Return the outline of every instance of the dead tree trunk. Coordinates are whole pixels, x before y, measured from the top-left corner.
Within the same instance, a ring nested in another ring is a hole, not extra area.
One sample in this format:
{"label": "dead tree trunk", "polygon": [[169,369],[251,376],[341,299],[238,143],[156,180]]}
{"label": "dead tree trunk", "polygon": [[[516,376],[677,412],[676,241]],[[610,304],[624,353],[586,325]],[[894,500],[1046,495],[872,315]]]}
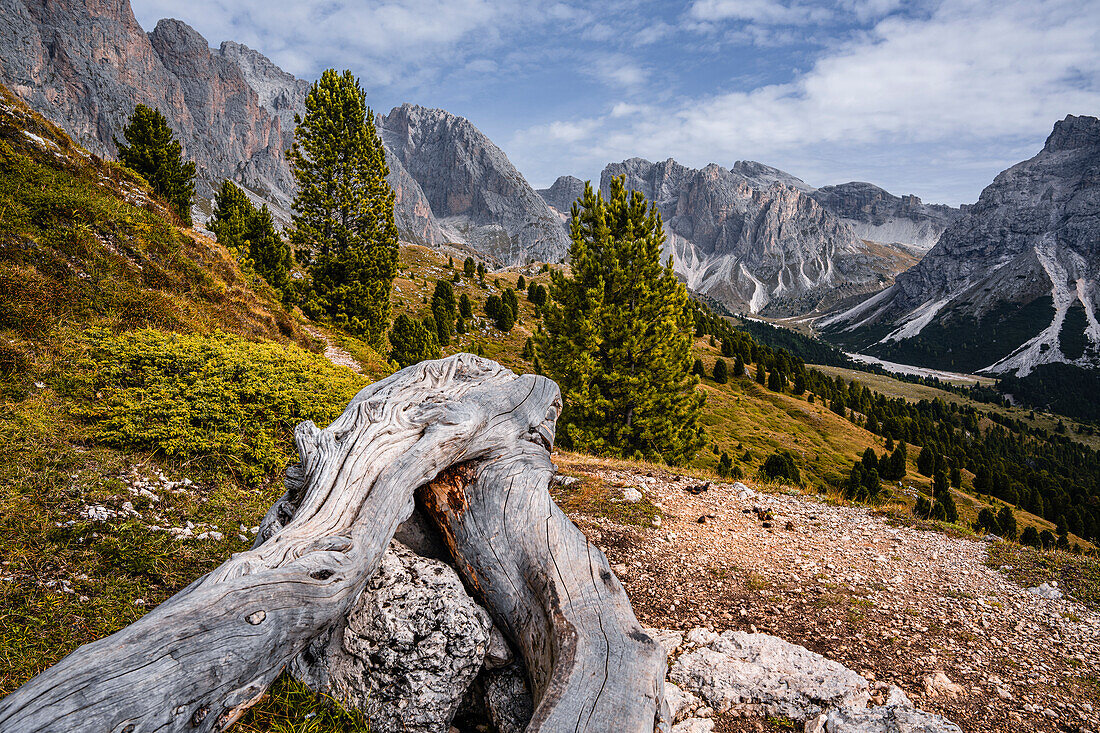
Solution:
{"label": "dead tree trunk", "polygon": [[499,447],[483,460],[454,467],[418,494],[429,516],[436,521],[454,557],[459,571],[523,655],[536,707],[527,732],[588,731],[602,730],[635,733],[668,730],[669,716],[663,701],[666,653],[639,625],[624,589],[610,569],[604,554],[592,545],[552,501],[547,487],[555,471],[547,452],[526,442]]}
{"label": "dead tree trunk", "polygon": [[[560,399],[556,385],[542,377],[518,376],[488,360],[463,354],[418,364],[362,390],[333,424],[321,431],[308,422],[298,426],[295,438],[302,463],[287,471],[287,494],[269,510],[255,547],[230,559],[117,634],[81,647],[0,701],[0,731],[26,733],[53,731],[139,733],[146,731],[220,731],[230,727],[309,641],[343,619],[373,573],[396,528],[412,513],[414,491],[457,463],[482,467],[470,489],[486,486],[523,466],[537,467],[539,480],[512,484],[537,494],[543,505],[546,546],[538,551],[500,545],[495,536],[453,532],[455,554],[490,577],[531,578],[532,585],[512,606],[486,598],[523,650],[535,682],[539,721],[579,720],[574,730],[643,730],[621,726],[617,717],[633,703],[638,709],[623,720],[654,719],[665,669],[654,664],[651,640],[640,631],[620,586],[598,553],[549,501],[544,479]],[[528,512],[523,529],[504,514],[519,497],[513,487],[498,516],[480,515],[486,525],[517,533],[530,530],[536,514]],[[495,570],[478,558],[491,553],[521,555]],[[561,730],[555,725],[532,723],[532,730]],[[489,468],[502,459],[505,474]],[[599,635],[608,641],[602,646],[590,642]],[[584,604],[581,614],[566,606]],[[581,719],[570,709],[586,711]]]}

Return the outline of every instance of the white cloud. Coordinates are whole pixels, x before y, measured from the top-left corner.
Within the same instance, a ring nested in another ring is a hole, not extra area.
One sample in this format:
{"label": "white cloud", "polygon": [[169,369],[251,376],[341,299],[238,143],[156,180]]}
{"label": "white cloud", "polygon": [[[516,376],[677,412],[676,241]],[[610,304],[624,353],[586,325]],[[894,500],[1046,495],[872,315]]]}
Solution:
{"label": "white cloud", "polygon": [[[955,203],[976,198],[975,180],[987,183],[998,169],[983,168],[986,177],[944,185],[934,179],[953,175],[928,164],[931,150],[959,165],[1000,166],[1019,159],[1020,150],[1035,151],[1055,121],[1069,114],[1100,114],[1100,6],[1062,0],[946,1],[928,18],[887,17],[855,40],[826,52],[810,69],[787,83],[692,98],[666,107],[663,113],[630,114],[622,105],[602,118],[586,120],[579,126],[592,129],[595,136],[573,153],[577,169],[638,154],[660,160],[672,156],[696,166],[714,161],[728,165],[741,157],[794,165],[794,173],[808,177],[814,169],[829,178],[819,183],[840,181],[862,156],[874,168],[894,173],[921,170],[923,181],[910,181],[906,189],[927,192]],[[516,150],[521,162],[532,151]]]}
{"label": "white cloud", "polygon": [[689,11],[689,16],[697,21],[714,22],[729,20],[747,21],[764,24],[800,24],[823,21],[832,15],[831,10],[818,4],[810,4],[783,2],[776,0],[695,0]]}

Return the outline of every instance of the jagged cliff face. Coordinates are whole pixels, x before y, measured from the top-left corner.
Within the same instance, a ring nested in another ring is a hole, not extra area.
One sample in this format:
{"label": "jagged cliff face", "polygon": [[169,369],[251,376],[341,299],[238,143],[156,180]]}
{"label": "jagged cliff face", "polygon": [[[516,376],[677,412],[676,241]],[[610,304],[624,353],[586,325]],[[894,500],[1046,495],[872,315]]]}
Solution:
{"label": "jagged cliff face", "polygon": [[283,154],[284,136],[279,119],[268,113],[235,64],[210,49],[205,40],[185,23],[165,19],[148,35],[142,30],[125,0],[86,3],[73,0],[46,3],[1,0],[0,11],[0,75],[5,83],[35,108],[63,126],[84,145],[100,155],[114,155],[113,140],[120,132],[134,106],[139,102],[160,109],[182,140],[186,155],[197,163],[197,195],[208,198],[223,178],[233,177],[256,193],[277,203],[285,201],[291,183]]}
{"label": "jagged cliff face", "polygon": [[538,193],[543,199],[563,220],[568,220],[573,203],[584,195],[585,182],[573,176],[560,176],[549,189],[538,189]]}
{"label": "jagged cliff face", "polygon": [[444,111],[406,104],[394,109],[381,120],[382,136],[388,148],[420,186],[440,224],[454,241],[464,241],[472,247],[507,264],[535,261],[557,261],[568,252],[568,240],[559,220],[498,147],[467,120]]}
{"label": "jagged cliff face", "polygon": [[893,287],[822,324],[832,334],[875,355],[921,361],[931,366],[987,370],[993,373],[1014,372],[1023,377],[1040,364],[1060,362],[1100,368],[1100,292],[1097,281],[1100,270],[1100,119],[1070,116],[1056,124],[1041,153],[999,174],[974,205],[949,227],[919,265],[900,276]]}
{"label": "jagged cliff face", "polygon": [[[36,2],[29,0],[0,0],[0,80],[35,108],[63,127],[93,152],[111,158],[115,152],[113,138],[118,137],[136,103],[159,108],[183,143],[185,156],[197,163],[195,219],[201,223],[211,214],[211,196],[224,179],[237,180],[256,200],[268,203],[278,221],[288,223],[295,185],[285,154],[293,142],[295,114],[303,114],[309,84],[285,72],[260,53],[238,43],[226,42],[216,51],[190,26],[177,20],[162,20],[148,35],[139,27],[127,0]],[[401,159],[388,149],[389,181],[396,193],[395,218],[405,240],[430,245],[463,240],[462,227],[442,228],[417,180],[405,168]],[[517,261],[527,258],[521,251],[537,240],[511,217],[499,227],[500,235],[490,248]],[[491,227],[482,213],[471,228],[471,244],[477,246]],[[550,252],[560,251],[563,236],[558,230],[550,233],[551,246],[536,250]],[[496,147],[503,176],[513,175],[526,185]],[[540,199],[542,218],[553,218]],[[504,211],[509,207],[497,203],[494,210]],[[488,196],[509,194],[489,191]]]}
{"label": "jagged cliff face", "polygon": [[851,182],[812,190],[811,195],[819,204],[848,224],[859,238],[882,243],[909,244],[921,252],[925,252],[935,245],[943,231],[962,214],[961,210],[950,206],[923,203],[920,198],[912,195],[896,196],[873,184],[862,182]]}
{"label": "jagged cliff face", "polygon": [[[667,236],[666,254],[673,257],[675,268],[691,289],[713,297],[733,310],[779,316],[802,314],[833,305],[844,299],[879,290],[892,282],[893,275],[914,262],[905,253],[860,242],[851,229],[818,204],[807,192],[813,190],[802,181],[776,169],[749,161],[736,163],[732,170],[713,164],[697,171],[670,160],[654,163],[636,157],[604,168],[600,187],[606,194],[612,177],[624,175],[627,188],[642,192],[661,211]],[[561,179],[543,195],[564,204],[577,189],[575,180]]]}

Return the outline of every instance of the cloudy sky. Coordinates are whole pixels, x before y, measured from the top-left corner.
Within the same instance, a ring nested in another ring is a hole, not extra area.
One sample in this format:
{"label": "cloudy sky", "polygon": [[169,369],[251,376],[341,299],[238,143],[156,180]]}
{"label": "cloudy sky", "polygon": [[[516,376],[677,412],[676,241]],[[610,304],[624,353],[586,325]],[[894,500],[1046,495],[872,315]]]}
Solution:
{"label": "cloudy sky", "polygon": [[692,166],[752,159],[780,167],[816,185],[866,179],[897,193],[915,193],[930,202],[971,203],[999,170],[1037,153],[1054,122],[1068,114],[1100,115],[1100,3],[1095,0],[820,0],[697,0],[685,3],[621,0],[563,3],[486,0],[133,0],[135,14],[147,30],[161,17],[179,17],[204,34],[214,47],[230,38],[260,50],[289,72],[311,80],[327,67],[351,68],[360,78],[372,107],[384,111],[405,100],[466,116],[502,148],[533,185],[545,188],[561,173],[596,179],[605,163],[630,157],[673,158]]}

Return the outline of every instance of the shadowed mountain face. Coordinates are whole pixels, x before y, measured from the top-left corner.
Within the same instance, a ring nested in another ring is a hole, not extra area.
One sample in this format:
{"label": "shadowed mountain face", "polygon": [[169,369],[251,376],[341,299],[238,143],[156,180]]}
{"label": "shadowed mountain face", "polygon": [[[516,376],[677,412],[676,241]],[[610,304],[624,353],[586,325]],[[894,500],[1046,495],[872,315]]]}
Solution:
{"label": "shadowed mountain face", "polygon": [[476,250],[507,264],[535,261],[558,261],[568,252],[568,241],[559,220],[498,147],[466,119],[441,110],[406,104],[394,109],[380,121],[383,138],[389,150],[419,184],[434,214],[451,241],[464,241]]}
{"label": "shadowed mountain face", "polygon": [[1026,375],[1039,365],[1062,362],[1084,367],[1100,367],[1100,293],[1096,279],[1100,268],[1100,119],[1069,116],[1056,124],[1041,152],[999,174],[974,204],[944,232],[938,243],[918,265],[900,276],[892,287],[848,311],[826,320],[823,325],[837,338],[879,356],[914,361],[933,366]]}

